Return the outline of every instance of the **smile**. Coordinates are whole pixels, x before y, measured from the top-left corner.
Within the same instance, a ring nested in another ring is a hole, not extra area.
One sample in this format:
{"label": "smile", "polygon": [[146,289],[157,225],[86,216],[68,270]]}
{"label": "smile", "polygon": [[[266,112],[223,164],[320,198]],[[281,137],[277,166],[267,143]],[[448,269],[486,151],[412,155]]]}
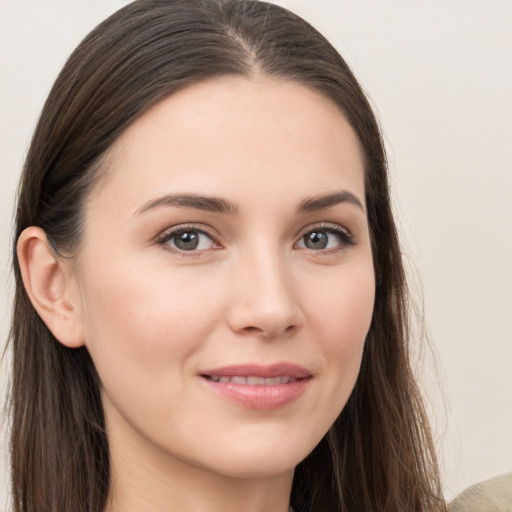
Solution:
{"label": "smile", "polygon": [[286,384],[297,381],[297,378],[288,376],[284,376],[272,378],[272,377],[267,378],[255,376],[219,376],[214,375],[210,376],[206,376],[206,378],[210,378],[212,381],[224,383],[231,382],[237,384],[245,384],[253,386],[263,385],[268,386],[273,386],[282,384]]}
{"label": "smile", "polygon": [[268,366],[261,366],[252,364],[231,366],[202,372],[200,376],[209,389],[222,398],[247,408],[263,410],[276,409],[290,404],[300,398],[306,390],[313,377],[312,373],[304,367],[288,363],[280,363]]}

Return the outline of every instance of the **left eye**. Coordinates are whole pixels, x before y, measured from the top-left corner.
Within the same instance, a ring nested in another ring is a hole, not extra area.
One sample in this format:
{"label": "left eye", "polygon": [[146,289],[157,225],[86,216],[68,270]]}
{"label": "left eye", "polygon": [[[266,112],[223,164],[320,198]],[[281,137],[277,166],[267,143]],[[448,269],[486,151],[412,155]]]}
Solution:
{"label": "left eye", "polygon": [[208,249],[215,245],[215,244],[211,237],[205,233],[198,230],[189,229],[172,232],[168,234],[162,242],[179,251],[195,251]]}
{"label": "left eye", "polygon": [[321,250],[326,250],[338,248],[350,243],[349,236],[346,234],[333,229],[327,229],[316,229],[309,231],[302,236],[298,243],[298,248],[304,248],[316,251]]}

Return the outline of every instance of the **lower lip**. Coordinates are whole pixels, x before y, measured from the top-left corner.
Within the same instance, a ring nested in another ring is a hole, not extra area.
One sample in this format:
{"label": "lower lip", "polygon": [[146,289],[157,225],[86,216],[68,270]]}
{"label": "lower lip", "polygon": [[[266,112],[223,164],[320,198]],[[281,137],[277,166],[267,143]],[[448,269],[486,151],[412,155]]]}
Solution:
{"label": "lower lip", "polygon": [[239,384],[231,382],[218,382],[202,377],[202,379],[209,387],[222,396],[245,407],[254,409],[267,410],[280,408],[295,401],[304,393],[311,378],[306,378],[285,384],[271,385],[257,385]]}

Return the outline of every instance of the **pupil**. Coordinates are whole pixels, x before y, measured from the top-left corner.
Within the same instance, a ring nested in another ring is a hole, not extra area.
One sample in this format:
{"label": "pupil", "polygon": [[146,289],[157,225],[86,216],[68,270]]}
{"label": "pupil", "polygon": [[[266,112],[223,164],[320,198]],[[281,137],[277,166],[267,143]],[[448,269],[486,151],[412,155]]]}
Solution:
{"label": "pupil", "polygon": [[175,242],[176,246],[180,249],[185,250],[192,250],[197,248],[199,241],[199,237],[197,233],[191,232],[185,232],[178,235]]}
{"label": "pupil", "polygon": [[325,232],[312,232],[305,236],[305,245],[310,249],[324,249],[327,245],[327,236]]}

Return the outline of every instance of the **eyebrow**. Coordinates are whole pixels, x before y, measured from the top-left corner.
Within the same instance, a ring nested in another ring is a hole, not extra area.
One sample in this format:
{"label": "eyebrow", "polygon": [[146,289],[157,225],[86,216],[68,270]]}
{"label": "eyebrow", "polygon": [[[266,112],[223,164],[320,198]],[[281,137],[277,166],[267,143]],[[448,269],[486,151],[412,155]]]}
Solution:
{"label": "eyebrow", "polygon": [[[148,201],[135,211],[135,215],[137,215],[158,207],[167,206],[175,206],[188,208],[192,208],[215,213],[219,213],[234,216],[238,213],[240,209],[238,205],[225,199],[211,196],[203,196],[195,194],[168,194],[161,197]],[[348,191],[342,191],[325,195],[307,198],[300,203],[297,209],[298,213],[312,212],[326,209],[341,203],[349,203],[355,205],[364,211],[363,204],[355,195]]]}
{"label": "eyebrow", "polygon": [[365,211],[363,204],[357,196],[347,190],[315,197],[307,198],[301,202],[297,210],[299,212],[312,212],[329,208],[341,203],[349,203],[354,205]]}
{"label": "eyebrow", "polygon": [[154,208],[164,206],[177,206],[189,208],[193,208],[205,211],[217,213],[227,214],[232,216],[237,214],[239,210],[238,205],[224,199],[215,197],[192,194],[169,194],[149,201],[136,210],[135,215],[142,213]]}

